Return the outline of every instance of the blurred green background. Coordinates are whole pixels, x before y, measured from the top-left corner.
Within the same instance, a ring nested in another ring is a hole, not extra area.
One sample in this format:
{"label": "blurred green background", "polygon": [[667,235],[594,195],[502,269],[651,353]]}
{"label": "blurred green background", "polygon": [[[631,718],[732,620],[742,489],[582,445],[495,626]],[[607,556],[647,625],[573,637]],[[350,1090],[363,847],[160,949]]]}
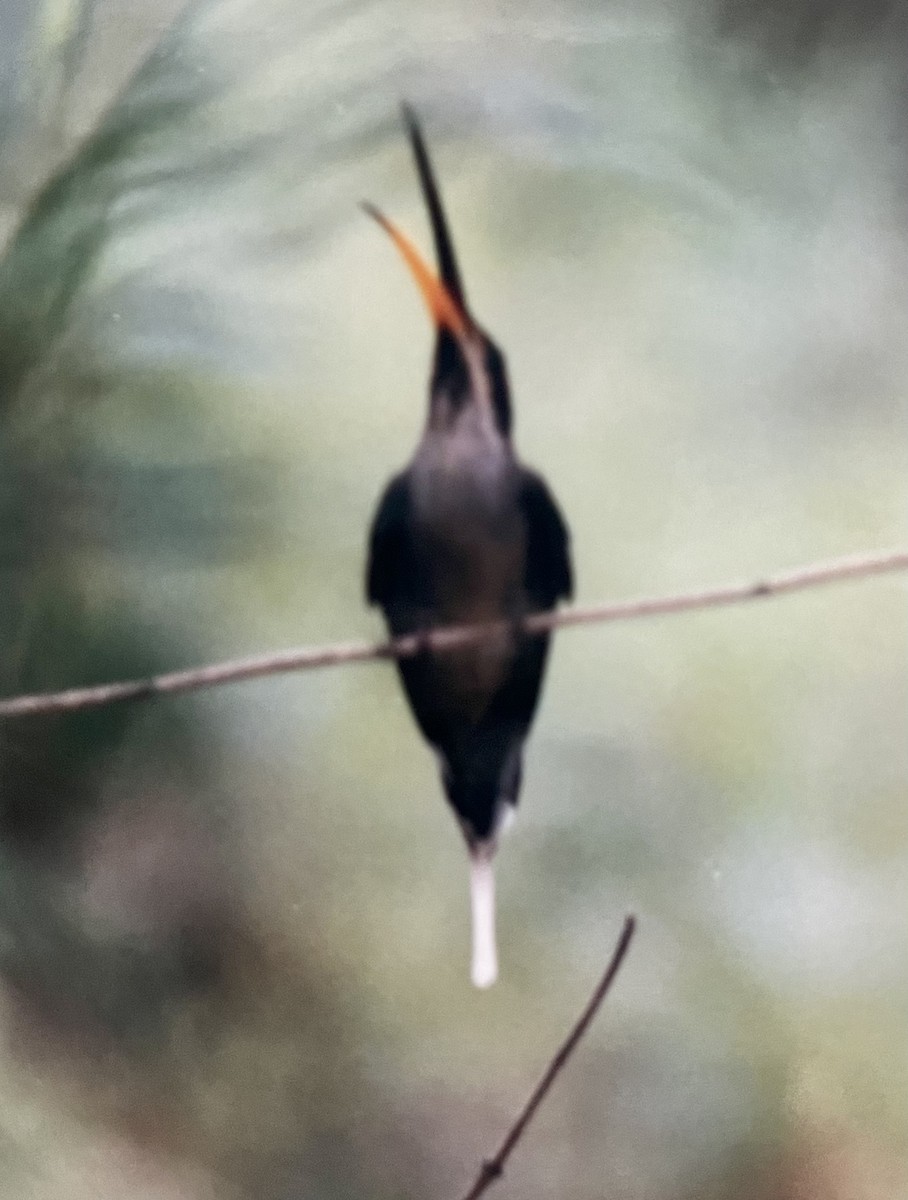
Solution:
{"label": "blurred green background", "polygon": [[[682,589],[905,540],[908,493],[907,5],[836,0],[601,3],[219,0],[182,6],[105,0],[3,0],[0,20],[0,676],[3,694],[121,677],[284,645],[378,635],[361,595],[365,532],[380,487],[410,453],[422,421],[431,334],[413,285],[355,202],[373,198],[426,245],[426,228],[397,111],[404,96],[421,112],[442,180],[473,307],[510,357],[520,452],[546,472],[572,524],[580,601]],[[588,1200],[891,1200],[908,1195],[908,616],[904,581],[891,577],[736,609],[568,632],[559,637],[529,754],[520,816],[499,857],[502,982],[484,995],[469,988],[465,852],[388,665],[289,676],[169,701],[0,725],[0,1195],[31,1200],[457,1196],[496,1142],[602,969],[627,910],[639,914],[639,934],[610,1002],[512,1161],[500,1195]]]}

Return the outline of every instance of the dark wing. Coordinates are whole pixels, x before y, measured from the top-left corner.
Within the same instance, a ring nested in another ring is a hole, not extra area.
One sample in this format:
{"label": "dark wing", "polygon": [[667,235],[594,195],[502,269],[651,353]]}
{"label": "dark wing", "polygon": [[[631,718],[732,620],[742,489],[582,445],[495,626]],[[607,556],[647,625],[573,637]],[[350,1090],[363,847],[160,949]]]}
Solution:
{"label": "dark wing", "polygon": [[406,472],[401,472],[390,481],[379,503],[370,532],[366,580],[366,594],[369,603],[387,606],[402,598],[402,593],[413,579],[412,544],[410,536],[410,490]]}
{"label": "dark wing", "polygon": [[540,608],[551,609],[561,598],[570,599],[573,591],[573,578],[569,547],[570,537],[565,521],[547,485],[539,474],[523,468],[519,496],[519,502],[527,524],[528,535],[525,586],[533,600]]}
{"label": "dark wing", "polygon": [[[431,624],[432,611],[412,537],[412,507],[408,474],[403,472],[391,480],[379,504],[371,529],[366,584],[368,602],[382,606],[391,633],[396,636],[426,628]],[[420,654],[415,657],[397,660],[397,665],[413,714],[425,738],[438,748],[443,744],[449,725],[444,692],[439,688],[433,661],[429,655]]]}
{"label": "dark wing", "polygon": [[[480,838],[488,835],[498,798],[517,804],[520,784],[522,747],[538,705],[548,655],[550,634],[519,638],[516,654],[508,675],[479,723],[465,734],[461,746],[442,747],[449,765],[448,790],[452,803]],[[518,498],[527,529],[527,553],[524,586],[534,609],[550,609],[562,598],[570,598],[573,585],[567,526],[544,480],[534,472],[522,468]]]}

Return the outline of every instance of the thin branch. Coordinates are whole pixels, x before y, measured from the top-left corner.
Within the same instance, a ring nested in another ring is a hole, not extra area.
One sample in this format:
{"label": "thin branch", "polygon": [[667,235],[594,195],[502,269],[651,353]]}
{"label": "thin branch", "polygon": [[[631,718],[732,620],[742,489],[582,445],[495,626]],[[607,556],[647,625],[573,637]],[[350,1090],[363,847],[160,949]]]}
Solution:
{"label": "thin branch", "polygon": [[528,1100],[494,1155],[482,1163],[475,1181],[463,1200],[477,1200],[489,1186],[503,1175],[505,1165],[533,1116],[546,1097],[551,1087],[589,1027],[609,991],[627,952],[636,927],[635,917],[628,916],[610,962],[586,1006],[565,1040],[554,1055]]}
{"label": "thin branch", "polygon": [[[504,621],[489,624],[447,627],[377,643],[358,642],[296,648],[210,664],[141,679],[68,689],[60,692],[23,695],[0,700],[0,719],[18,716],[57,713],[229,684],[285,673],[378,660],[411,658],[424,651],[446,652],[482,641],[514,627]],[[539,634],[551,629],[674,614],[741,603],[869,576],[908,570],[908,549],[828,560],[773,574],[755,582],[739,583],[657,597],[646,597],[560,611],[532,614],[516,624],[524,633]]]}

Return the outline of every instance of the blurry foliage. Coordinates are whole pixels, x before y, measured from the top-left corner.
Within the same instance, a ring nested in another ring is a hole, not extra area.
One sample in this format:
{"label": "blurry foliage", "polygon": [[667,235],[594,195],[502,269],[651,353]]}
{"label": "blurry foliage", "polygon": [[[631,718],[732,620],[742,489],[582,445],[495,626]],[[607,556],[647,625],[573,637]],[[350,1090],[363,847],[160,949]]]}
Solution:
{"label": "blurry foliage", "polygon": [[754,40],[766,52],[767,62],[775,69],[793,68],[797,70],[808,68],[818,55],[831,50],[848,55],[873,50],[888,38],[905,34],[905,7],[899,0],[799,0],[798,4],[779,0],[719,0],[717,7],[719,29],[724,33]]}
{"label": "blurry foliage", "polygon": [[[105,337],[98,320],[111,293],[110,257],[139,218],[124,198],[166,191],[186,166],[177,148],[184,130],[214,99],[218,85],[174,65],[183,41],[179,22],[164,36],[116,99],[24,206],[0,263],[0,625],[4,637],[0,674],[4,691],[41,690],[71,682],[153,672],[189,654],[189,640],[140,617],[140,579],[128,580],[129,563],[156,570],[215,564],[248,552],[267,529],[270,473],[245,456],[192,457],[201,418],[190,403],[199,388],[196,357],[155,369]],[[144,711],[126,706],[7,725],[0,732],[0,965],[16,1007],[20,1053],[44,1055],[43,1042],[56,1041],[66,1057],[90,1053],[75,1077],[97,1072],[104,1091],[125,1070],[126,1113],[149,1105],[148,1090],[175,1099],[163,1081],[175,1015],[195,996],[226,996],[225,955],[248,957],[235,864],[217,834],[215,732],[189,704]],[[176,458],[155,458],[154,439],[144,455],[134,441],[128,453],[108,444],[91,412],[107,395],[166,424],[168,444],[182,448]],[[90,27],[79,18],[59,49],[66,62],[56,102],[67,106]],[[197,162],[197,173],[218,173],[224,162]],[[120,1067],[101,1065],[116,1050],[125,1056]]]}

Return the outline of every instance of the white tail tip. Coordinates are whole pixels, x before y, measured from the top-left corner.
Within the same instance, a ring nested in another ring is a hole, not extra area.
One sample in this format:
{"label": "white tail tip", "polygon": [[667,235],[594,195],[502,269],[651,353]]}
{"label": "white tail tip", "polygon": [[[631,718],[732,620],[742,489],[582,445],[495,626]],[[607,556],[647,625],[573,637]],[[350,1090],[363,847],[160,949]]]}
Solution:
{"label": "white tail tip", "polygon": [[495,924],[495,886],[492,859],[490,853],[481,851],[471,856],[470,863],[471,874],[472,948],[471,981],[477,988],[486,989],[496,981],[498,973]]}

